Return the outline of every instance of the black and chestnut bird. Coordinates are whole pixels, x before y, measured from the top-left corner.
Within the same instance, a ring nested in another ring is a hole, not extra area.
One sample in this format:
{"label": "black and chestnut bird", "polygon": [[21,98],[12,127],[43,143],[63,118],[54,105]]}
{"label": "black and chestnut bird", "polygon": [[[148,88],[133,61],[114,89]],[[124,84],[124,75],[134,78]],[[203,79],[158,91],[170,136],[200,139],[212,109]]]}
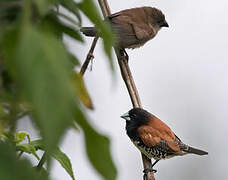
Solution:
{"label": "black and chestnut bird", "polygon": [[151,168],[146,170],[146,172],[151,171],[157,172],[152,168],[159,160],[169,158],[176,156],[181,156],[187,154],[207,155],[209,153],[189,146],[183,143],[166,124],[152,114],[140,108],[134,108],[129,111],[120,117],[126,119],[126,130],[127,134],[131,140],[140,151],[146,156],[150,159],[153,158],[156,160],[153,164]]}
{"label": "black and chestnut bird", "polygon": [[[113,14],[107,17],[107,18],[111,24],[111,26],[117,38],[117,45],[120,49],[129,48],[133,48],[133,49],[137,47],[143,46],[146,42],[155,37],[159,30],[163,27],[169,27],[167,22],[166,22],[164,14],[159,10],[157,8],[149,7],[142,7],[138,8],[135,8],[123,10],[119,12]],[[92,36],[92,37],[97,35],[97,31],[95,27],[82,27],[81,30],[86,36]]]}

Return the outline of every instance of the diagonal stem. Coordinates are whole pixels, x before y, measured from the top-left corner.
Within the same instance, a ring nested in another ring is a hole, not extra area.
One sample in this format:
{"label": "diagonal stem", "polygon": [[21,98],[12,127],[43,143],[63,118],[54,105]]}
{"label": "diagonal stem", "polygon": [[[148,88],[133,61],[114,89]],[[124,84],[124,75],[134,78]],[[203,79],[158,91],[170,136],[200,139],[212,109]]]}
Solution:
{"label": "diagonal stem", "polygon": [[[138,92],[132,75],[130,69],[128,65],[127,59],[125,59],[125,57],[120,55],[120,49],[115,48],[115,52],[117,57],[119,66],[121,71],[121,74],[127,88],[133,107],[142,107]],[[93,52],[97,42],[98,37],[95,37],[91,46],[90,50],[84,63],[81,69],[80,73],[83,75],[85,72],[90,61],[93,57]],[[98,0],[98,1],[104,17],[106,17],[110,15],[111,13],[107,0]],[[152,163],[150,159],[148,159],[145,155],[141,154],[142,156],[142,158],[144,169],[150,168],[152,167]],[[146,177],[147,180],[155,180],[153,172],[149,172]]]}
{"label": "diagonal stem", "polygon": [[45,151],[41,159],[36,167],[39,172],[42,168],[47,158],[47,154]]}
{"label": "diagonal stem", "polygon": [[[131,99],[131,101],[133,105],[133,107],[142,107],[138,92],[133,78],[129,67],[127,61],[127,59],[123,58],[125,57],[120,55],[120,49],[115,48],[115,52],[117,56],[118,62],[121,72],[121,74],[126,86]],[[107,0],[98,0],[98,1],[104,17],[111,15],[111,13]],[[142,159],[144,167],[144,169],[153,167],[152,166],[152,163],[150,159],[149,159],[144,155],[142,153]],[[155,180],[153,172],[149,172],[146,177],[147,180]]]}
{"label": "diagonal stem", "polygon": [[96,36],[93,41],[90,49],[87,55],[86,59],[83,64],[80,71],[80,74],[83,76],[90,62],[93,58],[93,54],[98,38],[97,36]]}

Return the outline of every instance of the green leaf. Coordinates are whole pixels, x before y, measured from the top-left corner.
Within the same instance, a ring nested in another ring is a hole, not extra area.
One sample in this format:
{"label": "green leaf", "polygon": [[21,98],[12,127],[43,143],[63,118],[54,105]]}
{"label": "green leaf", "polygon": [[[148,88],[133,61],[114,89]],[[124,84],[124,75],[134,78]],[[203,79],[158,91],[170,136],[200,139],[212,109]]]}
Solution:
{"label": "green leaf", "polygon": [[69,11],[75,15],[79,22],[78,23],[79,26],[81,26],[81,18],[78,8],[77,4],[72,0],[60,0],[61,5]]}
{"label": "green leaf", "polygon": [[30,144],[37,150],[35,151],[40,150],[44,150],[44,145],[41,139],[32,141],[31,142]]}
{"label": "green leaf", "polygon": [[77,73],[74,73],[73,76],[73,86],[76,93],[76,94],[81,101],[87,108],[92,109],[93,109],[93,106],[92,101],[89,95],[83,80],[81,75]]}
{"label": "green leaf", "polygon": [[109,58],[109,63],[112,70],[114,70],[114,66],[112,58],[112,47],[115,43],[115,39],[110,27],[108,23],[107,25],[107,22],[103,21],[99,14],[99,13],[93,1],[91,0],[83,0],[82,2],[78,4],[78,6],[89,19],[95,24],[99,31],[99,35],[103,38],[104,42],[104,48],[106,53]]}
{"label": "green leaf", "polygon": [[71,63],[73,69],[75,66],[80,66],[80,63],[78,59],[76,59],[78,58],[74,56],[76,55],[71,54],[73,53],[68,52],[68,57]]}
{"label": "green leaf", "polygon": [[53,0],[37,0],[33,2],[37,3],[36,4],[38,8],[40,13],[43,15],[48,12],[48,11],[50,7],[51,3]]}
{"label": "green leaf", "polygon": [[21,142],[25,139],[26,135],[28,137],[28,141],[30,142],[30,138],[28,133],[27,132],[19,131],[21,132],[16,132],[14,142],[15,140],[16,145],[17,144]]}
{"label": "green leaf", "polygon": [[33,154],[37,159],[38,160],[40,160],[39,156],[36,154],[36,148],[31,144],[17,144],[16,147],[16,151],[20,151],[25,152],[29,154]]}
{"label": "green leaf", "polygon": [[18,16],[20,15],[21,10],[23,6],[23,2],[18,1],[14,0],[14,1],[5,0],[1,0],[0,3],[0,23],[1,27],[0,31],[5,28],[5,26],[16,21]]}
{"label": "green leaf", "polygon": [[75,98],[72,87],[70,73],[71,71],[69,61],[66,50],[61,42],[52,35],[48,33],[38,31],[31,26],[24,26],[21,34],[16,35],[19,30],[9,32],[5,37],[4,45],[11,71],[18,83],[21,94],[33,107],[33,111],[32,116],[39,128],[43,137],[44,143],[47,151],[53,150],[56,146],[65,130],[72,124],[73,114],[75,103]]}
{"label": "green leaf", "polygon": [[[77,127],[76,123],[72,123],[71,127],[73,127],[71,128],[77,132],[80,132],[80,130],[78,126]],[[0,135],[0,137],[1,137],[1,136]]]}
{"label": "green leaf", "polygon": [[75,180],[73,171],[71,162],[70,161],[70,160],[66,154],[62,152],[58,147],[51,155],[57,160],[66,171],[71,177],[74,180]]}
{"label": "green leaf", "polygon": [[81,27],[81,26],[82,25],[77,22],[72,18],[71,17],[60,12],[56,12],[56,13],[58,16],[59,17],[63,18],[65,20],[69,23],[70,23],[78,28]]}
{"label": "green leaf", "polygon": [[4,136],[3,134],[5,129],[6,127],[7,129],[9,117],[8,113],[4,110],[4,108],[2,104],[0,104],[0,138],[3,138]]}
{"label": "green leaf", "polygon": [[48,179],[44,176],[43,176],[33,168],[32,169],[32,165],[26,160],[17,160],[14,148],[9,146],[4,143],[0,143],[0,179],[5,180],[44,180]]}
{"label": "green leaf", "polygon": [[[71,163],[70,160],[66,154],[64,153],[57,147],[56,150],[55,150],[51,153],[51,157],[52,155],[62,166],[72,178],[73,180],[75,179],[74,176]],[[37,150],[44,150],[44,146],[43,145],[42,140],[36,140],[29,143]]]}
{"label": "green leaf", "polygon": [[45,16],[45,17],[42,22],[41,26],[45,26],[43,27],[51,29],[51,31],[56,33],[58,35],[62,35],[62,33],[63,33],[69,36],[78,41],[83,42],[83,40],[79,32],[79,31],[76,30],[66,25],[58,19],[57,15],[58,14],[53,11],[52,12]]}
{"label": "green leaf", "polygon": [[117,171],[112,159],[110,151],[110,144],[109,139],[105,136],[97,132],[88,122],[85,118],[81,111],[78,108],[75,112],[75,120],[77,123],[83,130],[85,137],[85,142],[87,155],[94,168],[102,175],[105,180],[115,180],[117,175]]}
{"label": "green leaf", "polygon": [[[40,170],[40,174],[47,179],[49,175],[48,171],[44,168],[42,167]],[[38,167],[33,167],[36,169]]]}

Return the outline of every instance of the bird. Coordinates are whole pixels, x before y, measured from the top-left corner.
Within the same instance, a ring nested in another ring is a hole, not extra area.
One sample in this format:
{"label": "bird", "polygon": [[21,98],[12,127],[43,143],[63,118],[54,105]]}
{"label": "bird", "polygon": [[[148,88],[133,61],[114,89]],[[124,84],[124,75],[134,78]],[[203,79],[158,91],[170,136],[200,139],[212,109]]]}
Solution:
{"label": "bird", "polygon": [[[126,53],[125,48],[130,48],[132,49],[137,48],[142,46],[148,41],[154,38],[158,32],[162,27],[169,27],[169,26],[162,11],[154,7],[140,7],[136,8],[126,9],[108,16],[107,19],[111,24],[112,29],[117,39],[117,47],[122,50]],[[95,37],[98,33],[99,34],[96,28],[94,27],[83,27],[79,30],[87,36]]]}
{"label": "bird", "polygon": [[153,169],[154,166],[159,160],[171,158],[176,156],[180,156],[188,154],[204,155],[208,155],[208,152],[192,147],[183,143],[180,138],[178,138],[172,130],[165,123],[155,116],[149,112],[141,108],[134,108],[125,113],[120,117],[126,120],[126,133],[130,139],[134,144],[147,158],[151,159],[152,157],[156,161],[153,163],[151,168],[144,169],[144,173],[152,172],[156,172],[158,170]]}

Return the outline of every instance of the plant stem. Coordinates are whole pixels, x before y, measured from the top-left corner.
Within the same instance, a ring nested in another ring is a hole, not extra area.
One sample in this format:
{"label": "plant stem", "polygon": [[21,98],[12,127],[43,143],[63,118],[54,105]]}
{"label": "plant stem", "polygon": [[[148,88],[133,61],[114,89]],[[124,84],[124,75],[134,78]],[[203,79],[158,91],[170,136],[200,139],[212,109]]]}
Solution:
{"label": "plant stem", "polygon": [[[127,88],[133,107],[138,107],[142,108],[142,107],[138,92],[131,73],[130,68],[129,68],[127,59],[123,56],[119,55],[121,54],[120,49],[115,48],[115,52],[117,56],[118,62],[121,72],[121,74]],[[111,13],[107,0],[98,0],[98,1],[104,17],[111,15]],[[150,159],[149,159],[144,155],[142,153],[142,159],[144,167],[144,169],[153,167],[152,166],[152,163]],[[154,180],[154,174],[153,172],[149,172],[146,177],[147,180]]]}
{"label": "plant stem", "polygon": [[20,152],[17,157],[17,159],[20,159],[21,155],[22,157],[23,151],[20,151]]}
{"label": "plant stem", "polygon": [[90,49],[87,55],[86,59],[83,64],[80,71],[80,74],[83,76],[89,64],[89,63],[92,59],[93,57],[94,59],[93,53],[98,39],[97,35],[94,39]]}
{"label": "plant stem", "polygon": [[45,151],[44,153],[36,168],[37,168],[37,169],[39,172],[42,168],[46,160],[47,153]]}

